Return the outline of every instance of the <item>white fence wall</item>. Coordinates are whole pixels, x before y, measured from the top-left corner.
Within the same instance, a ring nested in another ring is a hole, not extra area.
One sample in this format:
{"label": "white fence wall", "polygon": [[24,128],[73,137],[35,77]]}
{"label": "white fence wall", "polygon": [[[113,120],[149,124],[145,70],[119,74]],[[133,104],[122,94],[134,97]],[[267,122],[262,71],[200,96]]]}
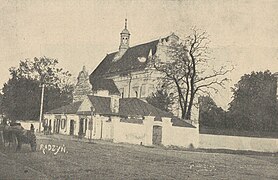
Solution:
{"label": "white fence wall", "polygon": [[200,134],[200,148],[211,149],[220,149],[241,150],[246,150],[264,152],[278,152],[278,139],[264,138],[247,137],[233,136],[216,135]]}
{"label": "white fence wall", "polygon": [[112,123],[111,121],[103,120],[102,129],[102,139],[108,140],[112,139]]}
{"label": "white fence wall", "polygon": [[117,142],[117,143],[121,142],[135,144],[146,144],[146,135],[145,126],[142,124],[137,124],[121,122],[120,121],[119,119],[113,121],[113,142]]}
{"label": "white fence wall", "polygon": [[196,128],[180,127],[172,126],[166,127],[168,128],[163,127],[162,134],[162,144],[166,146],[176,146],[188,148],[191,147],[198,148],[199,144],[199,136],[198,129]]}

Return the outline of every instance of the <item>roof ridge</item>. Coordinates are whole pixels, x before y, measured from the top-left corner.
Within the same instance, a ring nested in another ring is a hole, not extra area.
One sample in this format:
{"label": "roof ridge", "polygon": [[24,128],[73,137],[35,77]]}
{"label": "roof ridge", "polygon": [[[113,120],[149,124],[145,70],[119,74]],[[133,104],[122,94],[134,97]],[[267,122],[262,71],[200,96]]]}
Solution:
{"label": "roof ridge", "polygon": [[[139,46],[144,45],[150,43],[152,43],[156,41],[159,41],[160,38],[163,39],[167,38],[171,35],[166,35],[168,36],[163,36],[158,38],[155,38],[151,40],[144,43],[145,42],[140,42],[128,48],[129,49]],[[106,56],[109,55],[113,54],[113,53],[117,53],[118,51],[119,50],[114,50],[112,51],[111,52],[111,53],[107,53]]]}

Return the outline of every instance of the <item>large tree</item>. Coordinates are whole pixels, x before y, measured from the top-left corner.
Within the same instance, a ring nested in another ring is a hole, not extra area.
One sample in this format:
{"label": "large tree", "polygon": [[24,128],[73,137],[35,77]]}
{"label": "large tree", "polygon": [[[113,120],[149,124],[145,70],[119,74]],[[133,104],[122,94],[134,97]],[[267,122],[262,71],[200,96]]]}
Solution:
{"label": "large tree", "polygon": [[199,99],[199,121],[200,127],[204,127],[217,128],[221,128],[221,129],[225,128],[225,113],[226,113],[222,108],[217,106],[217,105],[211,97],[207,96],[200,96]]}
{"label": "large tree", "polygon": [[196,96],[199,93],[209,94],[214,91],[214,92],[218,92],[219,87],[224,87],[224,83],[229,79],[223,76],[233,69],[227,69],[224,65],[217,68],[213,67],[214,62],[210,55],[209,45],[210,41],[206,32],[202,32],[193,28],[192,33],[182,41],[175,43],[170,44],[167,49],[167,61],[163,60],[161,57],[157,56],[153,58],[153,62],[154,66],[158,71],[162,73],[162,81],[164,85],[172,91],[177,99],[181,113],[181,118],[186,119],[191,119],[192,109],[194,105]]}
{"label": "large tree", "polygon": [[277,78],[268,71],[263,72],[253,72],[250,74],[244,74],[239,81],[232,90],[233,92],[233,99],[230,104],[228,111],[229,122],[229,126],[236,129],[254,131],[271,131],[276,129],[277,119],[278,119],[277,106]]}
{"label": "large tree", "polygon": [[24,120],[27,119],[37,119],[39,115],[40,109],[41,86],[44,84],[45,85],[44,106],[44,111],[48,111],[52,109],[56,108],[69,103],[72,101],[72,96],[73,86],[70,79],[71,75],[68,71],[64,71],[63,69],[58,67],[58,60],[45,57],[35,58],[32,60],[28,60],[20,61],[19,68],[10,68],[11,77],[8,82],[4,84],[3,91],[3,106],[5,114],[11,119],[15,120],[20,119]]}
{"label": "large tree", "polygon": [[160,88],[162,89],[159,89],[155,92],[150,95],[146,100],[149,104],[151,104],[156,107],[164,111],[169,112],[170,112],[172,104],[173,104],[173,100],[171,96],[172,95],[169,95],[166,89]]}

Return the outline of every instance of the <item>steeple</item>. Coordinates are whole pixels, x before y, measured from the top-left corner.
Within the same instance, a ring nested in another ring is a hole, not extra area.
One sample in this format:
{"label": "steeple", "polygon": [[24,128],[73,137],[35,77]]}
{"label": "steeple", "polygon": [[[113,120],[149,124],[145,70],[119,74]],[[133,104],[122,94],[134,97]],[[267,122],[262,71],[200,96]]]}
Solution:
{"label": "steeple", "polygon": [[87,71],[86,70],[85,66],[84,65],[81,71],[80,71],[78,76],[77,79],[77,83],[74,88],[73,95],[73,102],[80,101],[81,101],[88,95],[92,94],[92,89],[91,85],[89,81],[89,76]]}
{"label": "steeple", "polygon": [[121,37],[120,41],[119,52],[122,53],[122,52],[124,53],[129,47],[130,34],[127,28],[127,19],[125,19],[125,27],[120,34],[120,39]]}

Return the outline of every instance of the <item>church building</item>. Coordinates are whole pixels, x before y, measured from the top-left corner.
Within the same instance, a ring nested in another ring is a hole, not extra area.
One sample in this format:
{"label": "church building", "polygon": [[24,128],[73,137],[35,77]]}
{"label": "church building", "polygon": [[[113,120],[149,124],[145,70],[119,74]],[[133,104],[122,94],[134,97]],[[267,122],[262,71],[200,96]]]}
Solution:
{"label": "church building", "polygon": [[171,113],[163,111],[147,103],[145,100],[151,93],[155,92],[158,85],[161,74],[153,68],[151,62],[153,55],[163,57],[162,61],[167,61],[167,55],[164,50],[173,43],[178,43],[179,39],[174,33],[167,37],[131,47],[129,46],[130,34],[127,28],[127,20],[125,20],[125,27],[120,34],[120,45],[118,51],[109,54],[105,57],[94,71],[89,75],[84,66],[77,78],[77,83],[74,89],[73,96],[73,103],[50,111],[44,114],[44,124],[51,128],[51,133],[56,133],[93,139],[98,139],[111,140],[114,142],[120,142],[145,145],[157,145],[190,147],[191,146],[197,147],[199,139],[199,130],[198,125],[195,126],[178,118]]}
{"label": "church building", "polygon": [[[127,27],[127,20],[125,20],[125,26],[120,35],[120,43],[118,51],[107,54],[106,56],[97,67],[90,75],[90,82],[93,88],[94,94],[101,91],[102,95],[115,94],[119,94],[123,98],[135,97],[144,100],[153,93],[155,93],[161,84],[159,79],[163,76],[152,66],[154,57],[158,57],[160,61],[168,62],[170,58],[167,54],[167,48],[176,43],[182,43],[179,37],[173,33],[166,37],[130,47],[130,39],[131,35]],[[191,121],[197,123],[199,114],[197,108],[193,107]],[[172,112],[177,116],[179,116],[179,110]],[[180,107],[176,104],[174,109],[178,109]]]}

